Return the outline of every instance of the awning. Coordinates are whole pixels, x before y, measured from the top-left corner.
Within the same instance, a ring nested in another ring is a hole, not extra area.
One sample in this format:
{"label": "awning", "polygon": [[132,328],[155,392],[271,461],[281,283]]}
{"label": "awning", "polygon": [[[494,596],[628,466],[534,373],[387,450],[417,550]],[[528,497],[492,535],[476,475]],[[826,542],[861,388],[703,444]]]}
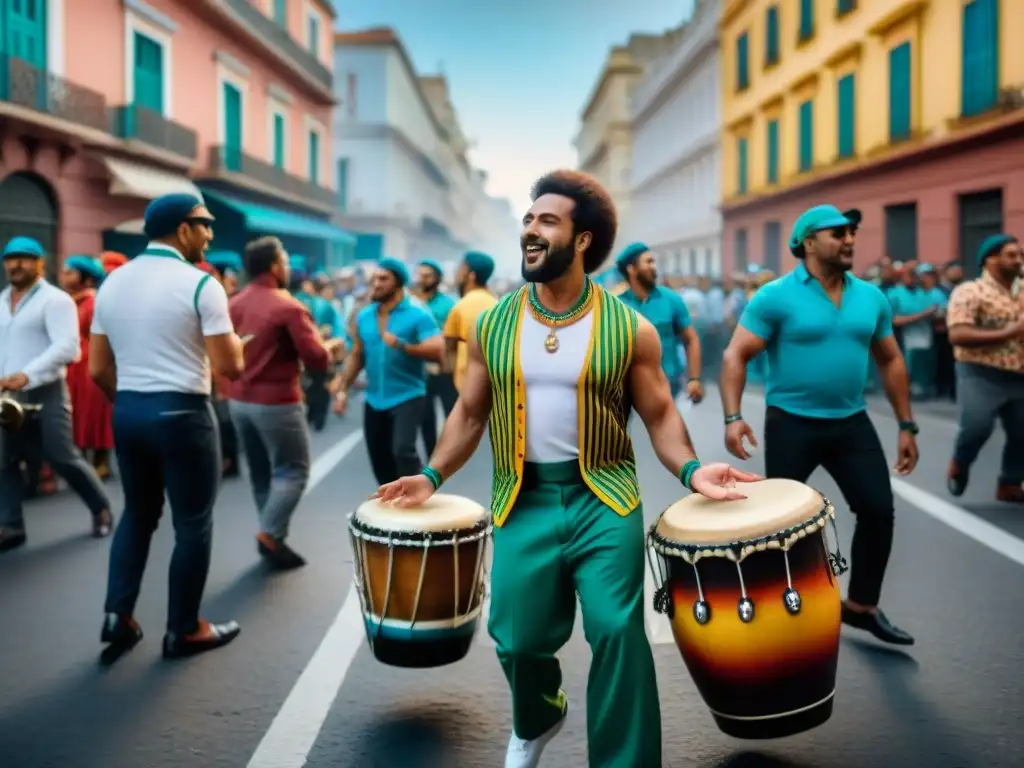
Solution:
{"label": "awning", "polygon": [[185,176],[149,166],[121,159],[103,156],[103,162],[112,177],[109,191],[111,195],[122,195],[152,200],[166,194],[179,193],[191,194],[202,199],[202,192]]}
{"label": "awning", "polygon": [[326,240],[344,245],[355,246],[356,236],[343,229],[325,221],[247,202],[238,198],[218,192],[204,191],[205,197],[230,207],[243,216],[247,230],[264,234],[292,235],[309,238]]}

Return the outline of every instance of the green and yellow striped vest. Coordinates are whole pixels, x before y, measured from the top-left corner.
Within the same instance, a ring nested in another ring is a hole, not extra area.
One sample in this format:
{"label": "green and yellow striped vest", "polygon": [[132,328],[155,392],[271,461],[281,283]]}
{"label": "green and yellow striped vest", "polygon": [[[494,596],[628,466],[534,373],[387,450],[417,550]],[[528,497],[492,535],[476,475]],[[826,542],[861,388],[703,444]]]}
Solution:
{"label": "green and yellow striped vest", "polygon": [[[620,515],[627,515],[640,505],[640,493],[633,450],[627,427],[632,404],[626,378],[633,357],[638,324],[637,313],[604,289],[595,285],[596,295],[591,311],[594,315],[588,350],[578,384],[579,461],[582,477],[593,493]],[[503,524],[515,502],[521,487],[526,439],[526,398],[520,359],[520,330],[527,303],[527,286],[503,298],[480,318],[477,328],[479,344],[491,380],[492,404],[489,426],[494,465],[491,507],[495,526]]]}

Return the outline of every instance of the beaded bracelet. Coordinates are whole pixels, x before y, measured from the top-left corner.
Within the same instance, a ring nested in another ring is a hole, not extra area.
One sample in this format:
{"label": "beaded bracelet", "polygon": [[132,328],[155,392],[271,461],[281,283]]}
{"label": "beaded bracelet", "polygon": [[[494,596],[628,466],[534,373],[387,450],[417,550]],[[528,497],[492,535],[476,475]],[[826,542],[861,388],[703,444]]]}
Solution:
{"label": "beaded bracelet", "polygon": [[701,466],[700,461],[696,459],[693,459],[686,462],[680,469],[678,477],[683,486],[692,491],[691,481],[693,475]]}
{"label": "beaded bracelet", "polygon": [[440,488],[444,481],[442,476],[435,468],[426,465],[421,472],[424,475],[431,481],[435,491],[436,491]]}

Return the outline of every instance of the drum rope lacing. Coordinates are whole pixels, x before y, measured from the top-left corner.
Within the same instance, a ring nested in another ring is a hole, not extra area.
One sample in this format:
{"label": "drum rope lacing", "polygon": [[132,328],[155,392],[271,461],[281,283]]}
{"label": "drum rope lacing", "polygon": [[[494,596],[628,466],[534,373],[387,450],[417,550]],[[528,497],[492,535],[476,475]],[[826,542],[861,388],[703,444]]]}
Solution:
{"label": "drum rope lacing", "polygon": [[[801,610],[801,598],[793,586],[788,553],[792,546],[801,539],[820,531],[830,567],[834,575],[839,576],[848,570],[847,559],[842,556],[835,519],[835,507],[823,496],[823,509],[811,520],[772,535],[715,547],[682,545],[667,539],[656,532],[657,524],[650,526],[647,537],[647,561],[656,585],[652,603],[654,610],[673,619],[675,607],[667,586],[667,556],[679,557],[693,568],[698,596],[693,606],[694,619],[703,626],[711,619],[711,608],[705,597],[697,564],[703,558],[718,557],[730,560],[736,564],[741,596],[737,608],[741,620],[747,624],[754,618],[754,604],[747,594],[741,563],[750,555],[772,549],[781,551],[784,556],[787,584],[782,598],[787,611],[795,615]],[[836,540],[835,552],[831,551],[825,529],[826,521],[831,524]]]}
{"label": "drum rope lacing", "polygon": [[[475,525],[467,536],[465,530],[454,530],[430,532],[404,532],[399,535],[369,526],[357,526],[354,513],[348,516],[349,530],[354,555],[362,565],[362,569],[354,567],[354,580],[363,615],[376,621],[376,629],[372,637],[367,626],[367,638],[372,650],[374,642],[382,635],[390,606],[395,547],[420,548],[424,550],[408,630],[414,629],[417,621],[418,610],[424,585],[430,546],[440,544],[449,544],[453,547],[454,593],[453,622],[471,619],[477,612],[473,610],[473,602],[479,587],[481,595],[481,606],[486,596],[485,576],[483,566],[483,558],[486,546],[478,546],[474,572],[477,576],[470,591],[465,615],[459,612],[460,585],[459,570],[459,545],[479,542],[492,535],[493,527],[489,521]],[[370,572],[365,543],[379,544],[388,547],[388,575],[385,584],[385,593],[380,615],[375,615],[374,610]]]}

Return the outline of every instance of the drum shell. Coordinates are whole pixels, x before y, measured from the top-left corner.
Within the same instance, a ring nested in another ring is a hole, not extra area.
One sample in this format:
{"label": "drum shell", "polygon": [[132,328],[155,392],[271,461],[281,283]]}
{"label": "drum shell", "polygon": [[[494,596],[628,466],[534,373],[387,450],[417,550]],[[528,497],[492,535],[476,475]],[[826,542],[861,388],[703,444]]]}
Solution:
{"label": "drum shell", "polygon": [[696,621],[693,607],[699,596],[693,566],[676,556],[667,556],[667,586],[673,607],[672,630],[681,654],[701,695],[722,731],[740,738],[772,738],[794,734],[822,724],[831,715],[837,668],[841,619],[840,593],[821,534],[812,534],[797,540],[787,553],[793,586],[802,598],[798,614],[789,613],[782,598],[787,587],[785,554],[777,548],[748,554],[741,565],[746,592],[755,605],[754,618],[746,624],[737,612],[742,593],[736,563],[723,557],[704,557],[696,563],[704,596],[711,609],[710,620],[703,626]]}
{"label": "drum shell", "polygon": [[[468,653],[477,628],[483,597],[482,568],[489,536],[479,529],[453,532],[440,541],[436,535],[429,541],[414,538],[394,539],[387,544],[380,540],[389,538],[386,531],[365,530],[353,520],[355,565],[362,582],[364,616],[368,638],[375,657],[384,664],[405,667],[434,667],[458,661]],[[383,627],[376,617],[384,618]]]}

